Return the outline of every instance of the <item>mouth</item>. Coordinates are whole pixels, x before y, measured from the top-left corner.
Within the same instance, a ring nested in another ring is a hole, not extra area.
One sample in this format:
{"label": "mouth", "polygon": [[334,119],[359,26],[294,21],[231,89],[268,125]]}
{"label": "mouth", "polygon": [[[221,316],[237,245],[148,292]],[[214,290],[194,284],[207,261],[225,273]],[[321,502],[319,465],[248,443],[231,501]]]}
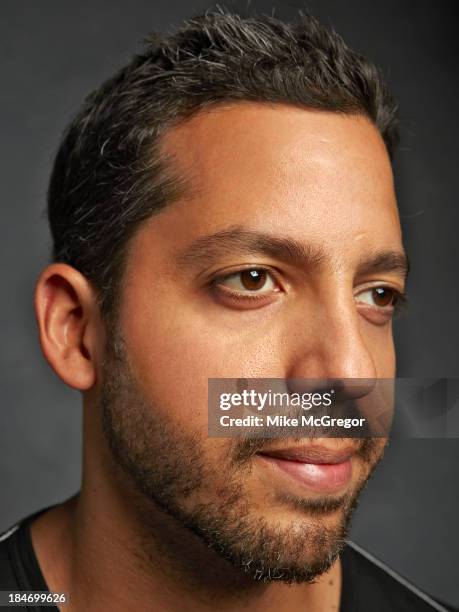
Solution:
{"label": "mouth", "polygon": [[352,479],[352,457],[356,452],[355,447],[348,447],[337,450],[315,445],[308,445],[282,449],[264,450],[256,454],[261,464],[271,471],[271,475],[283,481],[283,485],[300,487],[303,492],[321,494],[335,494],[345,491]]}

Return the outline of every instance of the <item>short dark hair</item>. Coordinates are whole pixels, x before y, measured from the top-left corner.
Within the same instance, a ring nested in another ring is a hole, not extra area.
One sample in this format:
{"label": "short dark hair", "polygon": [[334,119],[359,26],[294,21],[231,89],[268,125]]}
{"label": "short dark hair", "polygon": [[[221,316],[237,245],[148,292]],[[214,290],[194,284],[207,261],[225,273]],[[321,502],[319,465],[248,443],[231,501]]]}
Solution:
{"label": "short dark hair", "polygon": [[184,185],[160,149],[161,135],[169,128],[209,105],[239,101],[285,103],[311,109],[363,115],[369,118],[380,132],[391,160],[398,140],[397,109],[379,71],[373,64],[347,47],[340,36],[309,15],[301,15],[297,22],[286,23],[269,16],[242,17],[222,10],[191,18],[171,36],[150,38],[144,51],[88,97],[65,133],[55,160],[48,195],[48,213],[53,241],[53,260],[73,265],[93,283],[99,294],[102,313],[107,315],[114,306],[129,240],[142,221],[159,211],[183,193]]}

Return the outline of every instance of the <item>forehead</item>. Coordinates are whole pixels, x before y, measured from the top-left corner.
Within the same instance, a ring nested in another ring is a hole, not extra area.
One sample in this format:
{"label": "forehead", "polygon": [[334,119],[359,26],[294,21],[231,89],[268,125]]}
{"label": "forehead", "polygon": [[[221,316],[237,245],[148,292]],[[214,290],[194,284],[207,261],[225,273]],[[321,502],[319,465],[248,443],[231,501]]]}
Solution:
{"label": "forehead", "polygon": [[218,231],[225,227],[237,225],[260,231],[278,233],[338,250],[346,243],[348,249],[396,248],[402,243],[391,166],[385,146],[379,132],[366,117],[310,110],[284,105],[272,105],[257,103],[237,103],[229,106],[216,106],[169,130],[163,140],[164,150],[172,157],[176,172],[186,175],[192,186],[190,197],[176,203],[155,219],[174,220],[174,240]]}

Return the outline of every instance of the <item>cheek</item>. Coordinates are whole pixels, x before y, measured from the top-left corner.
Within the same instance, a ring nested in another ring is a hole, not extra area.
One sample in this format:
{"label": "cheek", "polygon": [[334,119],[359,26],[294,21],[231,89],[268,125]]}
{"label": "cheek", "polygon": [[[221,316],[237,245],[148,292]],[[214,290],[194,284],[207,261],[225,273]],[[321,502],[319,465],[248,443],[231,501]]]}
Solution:
{"label": "cheek", "polygon": [[227,316],[217,309],[190,304],[174,298],[169,294],[167,299],[158,295],[150,301],[133,292],[125,300],[120,319],[121,331],[125,340],[132,368],[145,396],[183,427],[192,430],[207,431],[208,378],[263,377],[267,371],[274,371],[274,363],[279,360],[279,351],[282,335],[273,323],[274,312],[261,315],[256,313],[237,315],[233,312]]}
{"label": "cheek", "polygon": [[391,378],[395,377],[396,359],[393,337],[392,324],[377,326],[364,321],[361,328],[361,332],[364,339],[365,345],[372,358],[378,378]]}

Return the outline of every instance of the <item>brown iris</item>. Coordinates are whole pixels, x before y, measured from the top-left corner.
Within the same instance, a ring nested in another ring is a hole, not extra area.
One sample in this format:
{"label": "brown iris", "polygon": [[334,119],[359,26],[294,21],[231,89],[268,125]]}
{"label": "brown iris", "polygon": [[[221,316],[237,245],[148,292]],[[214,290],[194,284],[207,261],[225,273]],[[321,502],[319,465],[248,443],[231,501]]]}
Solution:
{"label": "brown iris", "polygon": [[240,277],[241,283],[245,289],[253,291],[261,289],[265,285],[267,277],[267,271],[260,269],[251,269],[240,272]]}
{"label": "brown iris", "polygon": [[372,297],[376,305],[380,307],[384,307],[391,306],[395,305],[396,301],[396,297],[395,293],[392,289],[385,287],[378,287],[373,289],[372,290]]}

